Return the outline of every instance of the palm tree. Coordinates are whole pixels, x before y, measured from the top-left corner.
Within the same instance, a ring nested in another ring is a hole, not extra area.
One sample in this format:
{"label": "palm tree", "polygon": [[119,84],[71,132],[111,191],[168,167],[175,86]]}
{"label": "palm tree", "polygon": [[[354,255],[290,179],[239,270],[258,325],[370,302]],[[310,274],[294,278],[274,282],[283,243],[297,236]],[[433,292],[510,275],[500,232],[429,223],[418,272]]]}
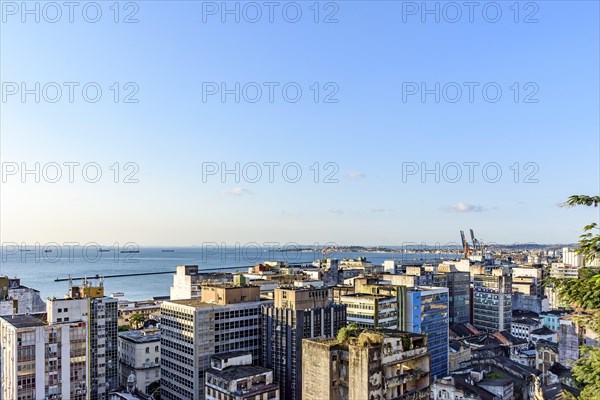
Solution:
{"label": "palm tree", "polygon": [[146,319],[145,316],[137,312],[135,312],[130,316],[129,321],[130,323],[134,329],[139,329],[141,325],[145,322]]}

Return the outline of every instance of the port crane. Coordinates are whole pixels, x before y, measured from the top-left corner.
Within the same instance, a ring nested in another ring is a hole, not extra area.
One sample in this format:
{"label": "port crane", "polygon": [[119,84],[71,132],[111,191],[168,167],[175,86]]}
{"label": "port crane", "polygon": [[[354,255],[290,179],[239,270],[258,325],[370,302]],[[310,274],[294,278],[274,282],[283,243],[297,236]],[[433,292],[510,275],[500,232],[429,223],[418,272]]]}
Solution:
{"label": "port crane", "polygon": [[461,236],[461,240],[463,251],[465,258],[467,258],[470,256],[479,254],[480,255],[484,255],[484,246],[482,240],[476,239],[474,233],[473,229],[470,229],[470,234],[472,242],[472,247],[468,242],[465,237],[464,231],[460,231]]}
{"label": "port crane", "polygon": [[461,236],[461,241],[463,249],[463,253],[466,259],[469,255],[473,255],[473,251],[470,247],[465,237],[464,231],[461,230],[460,232]]}
{"label": "port crane", "polygon": [[470,229],[470,234],[472,241],[473,247],[473,251],[477,254],[478,247],[480,247],[480,243],[479,242],[475,237],[473,229]]}

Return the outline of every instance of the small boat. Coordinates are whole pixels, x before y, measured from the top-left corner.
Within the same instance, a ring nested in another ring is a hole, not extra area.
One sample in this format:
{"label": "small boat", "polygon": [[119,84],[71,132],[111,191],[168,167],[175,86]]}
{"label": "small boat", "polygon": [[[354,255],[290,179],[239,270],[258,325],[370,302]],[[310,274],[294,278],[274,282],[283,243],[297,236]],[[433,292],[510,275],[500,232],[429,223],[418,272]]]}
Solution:
{"label": "small boat", "polygon": [[168,249],[165,249],[161,250],[161,252],[173,252],[176,250]]}
{"label": "small boat", "polygon": [[108,252],[111,250],[109,249],[99,249],[99,252]]}
{"label": "small boat", "polygon": [[114,292],[110,294],[110,297],[124,297],[124,293],[122,292]]}
{"label": "small boat", "polygon": [[139,253],[139,250],[121,250],[120,253],[128,254],[135,253]]}

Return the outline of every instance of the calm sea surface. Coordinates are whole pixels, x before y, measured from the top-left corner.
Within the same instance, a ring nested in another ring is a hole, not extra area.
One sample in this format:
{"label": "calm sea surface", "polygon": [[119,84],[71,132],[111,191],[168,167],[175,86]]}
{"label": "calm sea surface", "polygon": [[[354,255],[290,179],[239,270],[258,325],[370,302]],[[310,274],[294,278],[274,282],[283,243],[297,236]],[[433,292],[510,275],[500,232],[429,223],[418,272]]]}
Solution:
{"label": "calm sea surface", "polygon": [[[21,251],[6,248],[1,251],[0,274],[20,278],[23,285],[39,290],[43,299],[54,296],[62,297],[66,294],[68,282],[54,282],[54,278],[67,278],[70,274],[73,278],[149,272],[174,271],[177,265],[199,265],[201,269],[216,270],[225,268],[231,272],[236,271],[232,267],[240,267],[239,271],[246,271],[248,267],[264,261],[286,261],[290,263],[309,263],[321,257],[321,253],[314,251],[301,252],[297,251],[263,251],[256,248],[240,249],[227,249],[220,251],[214,249],[192,248],[168,248],[173,252],[165,252],[160,248],[139,248],[139,253],[123,254],[118,249],[100,253],[97,248],[89,248],[85,254],[81,247],[76,247],[71,251],[65,248],[57,249],[47,252],[32,246],[30,251]],[[172,274],[110,278],[105,279],[106,293],[123,292],[126,298],[135,300],[146,299],[156,296],[167,296],[172,282]],[[438,258],[456,258],[456,255],[423,254],[339,252],[329,254],[329,257],[338,259],[363,257],[375,264],[381,264],[385,260],[414,260],[419,259],[432,260]]]}

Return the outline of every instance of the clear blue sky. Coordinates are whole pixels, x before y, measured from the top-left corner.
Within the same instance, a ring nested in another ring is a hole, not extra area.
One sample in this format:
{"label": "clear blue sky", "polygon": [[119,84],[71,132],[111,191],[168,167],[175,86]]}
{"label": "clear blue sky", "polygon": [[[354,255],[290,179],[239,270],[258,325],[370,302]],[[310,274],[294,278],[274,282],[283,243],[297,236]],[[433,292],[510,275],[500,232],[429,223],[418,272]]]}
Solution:
{"label": "clear blue sky", "polygon": [[[232,15],[202,15],[223,3],[192,1],[142,1],[120,12],[119,19],[136,10],[137,24],[113,23],[112,2],[101,2],[102,16],[97,24],[84,21],[81,7],[75,9],[72,24],[65,7],[58,23],[49,23],[56,11],[41,9],[40,22],[2,1],[1,76],[3,87],[1,126],[1,159],[5,163],[96,162],[102,167],[103,178],[95,184],[85,182],[77,169],[74,182],[38,183],[10,175],[2,185],[1,236],[2,242],[135,242],[141,245],[192,245],[204,242],[295,241],[300,243],[389,244],[457,241],[459,230],[471,227],[486,241],[552,243],[576,241],[583,225],[599,218],[598,209],[566,209],[556,206],[571,194],[599,194],[599,10],[597,1],[559,1],[521,2],[517,24],[511,2],[499,2],[503,14],[497,23],[487,22],[482,15],[483,1],[474,11],[472,24],[466,7],[458,23],[447,22],[456,11],[444,7],[438,24],[431,15],[407,14],[422,2],[362,1],[319,2],[321,23],[314,23],[314,2],[298,2],[303,13],[298,23],[289,23],[282,17],[283,1],[275,8],[273,24],[264,5],[260,22],[250,23],[243,19],[255,16],[250,8],[237,24]],[[286,182],[277,168],[273,184],[265,177],[258,183],[202,176],[202,163],[297,162],[304,173],[299,183]],[[402,167],[404,162],[428,163],[499,163],[504,174],[498,183],[487,182],[477,168],[473,183],[465,176],[456,183],[417,175],[402,179]],[[203,103],[203,83],[279,82],[273,103],[268,102],[266,88],[257,104],[212,95]],[[479,82],[472,104],[465,87],[458,103],[415,95],[403,100],[403,82],[426,82],[431,89],[436,82]],[[58,103],[7,95],[8,83],[80,82],[71,104],[65,87]],[[112,163],[136,162],[138,183],[112,183]],[[311,164],[336,162],[338,183],[313,183]],[[120,81],[122,101],[125,82],[136,82],[138,103],[113,103],[110,85]],[[81,97],[81,85],[96,81],[104,91],[99,102],[89,104]],[[304,92],[297,104],[283,101],[280,87],[287,82],[297,82]],[[323,87],[328,81],[337,84],[336,103],[313,102],[311,84],[320,82],[320,100],[336,86]],[[482,98],[481,86],[495,81],[504,92],[495,104]],[[537,164],[536,183],[525,183],[524,163]],[[515,183],[511,165],[520,162],[519,183]],[[537,104],[523,101],[536,88]],[[520,83],[519,101],[514,103],[514,83]],[[339,23],[322,23],[331,12]],[[288,6],[286,18],[293,18],[295,9]],[[488,7],[486,17],[494,19],[495,10]]]}

